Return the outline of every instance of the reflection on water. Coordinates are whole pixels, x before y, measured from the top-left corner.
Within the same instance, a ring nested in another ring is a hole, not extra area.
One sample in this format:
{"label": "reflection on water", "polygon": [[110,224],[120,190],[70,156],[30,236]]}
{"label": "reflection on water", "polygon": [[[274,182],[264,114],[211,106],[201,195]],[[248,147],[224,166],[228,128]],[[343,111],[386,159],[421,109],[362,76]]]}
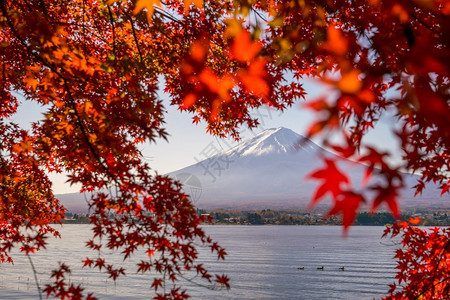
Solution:
{"label": "reflection on water", "polygon": [[[225,262],[217,260],[209,255],[210,249],[201,249],[200,259],[212,273],[226,274],[230,277],[232,290],[212,291],[183,281],[190,295],[195,299],[369,299],[382,297],[388,290],[387,284],[392,283],[395,273],[395,263],[392,259],[395,247],[390,245],[390,241],[380,239],[384,227],[352,227],[347,238],[342,238],[342,228],[338,226],[205,226],[207,232],[225,248],[228,254]],[[119,278],[116,284],[104,274],[81,268],[81,260],[94,254],[83,246],[90,236],[89,225],[71,225],[62,226],[62,240],[51,240],[47,250],[38,252],[33,258],[42,287],[49,279],[50,271],[58,266],[58,261],[68,263],[72,270],[70,281],[77,284],[81,284],[90,292],[94,292],[99,299],[149,299],[152,295],[150,275],[136,274],[134,266],[128,271],[126,277]],[[0,265],[0,299],[37,299],[36,286],[27,260],[23,256],[15,255],[15,265]],[[113,255],[108,258],[116,262],[118,266],[131,266],[129,261],[123,263],[120,256]],[[316,269],[323,266],[323,270]]]}

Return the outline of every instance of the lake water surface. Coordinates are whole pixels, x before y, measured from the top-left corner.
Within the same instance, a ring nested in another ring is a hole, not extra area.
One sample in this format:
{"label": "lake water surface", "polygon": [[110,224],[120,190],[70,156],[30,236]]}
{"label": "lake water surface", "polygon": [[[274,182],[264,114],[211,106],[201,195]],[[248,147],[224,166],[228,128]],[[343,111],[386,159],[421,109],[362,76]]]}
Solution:
{"label": "lake water surface", "polygon": [[[228,254],[225,261],[218,261],[209,255],[210,249],[202,249],[200,259],[212,273],[227,274],[230,278],[232,289],[217,291],[200,287],[189,282],[182,282],[193,299],[356,299],[368,299],[379,298],[385,295],[395,275],[395,262],[392,258],[396,247],[391,240],[381,238],[384,227],[352,227],[347,238],[342,237],[342,227],[338,226],[223,226],[205,226],[207,232],[225,248]],[[83,284],[87,291],[92,292],[100,299],[151,299],[153,294],[150,288],[152,276],[136,274],[135,269],[128,270],[126,277],[122,277],[115,283],[104,274],[90,269],[82,269],[80,261],[95,254],[84,247],[84,242],[91,236],[90,225],[63,225],[61,231],[62,239],[51,240],[48,249],[33,255],[33,261],[36,267],[41,286],[48,282],[50,271],[58,266],[58,260],[69,264],[73,272],[70,278],[71,282]],[[0,299],[38,299],[34,280],[28,260],[22,255],[14,255],[15,265],[0,264]],[[111,256],[119,265],[130,266],[130,261],[122,263],[119,256]],[[316,269],[323,265],[323,270]]]}

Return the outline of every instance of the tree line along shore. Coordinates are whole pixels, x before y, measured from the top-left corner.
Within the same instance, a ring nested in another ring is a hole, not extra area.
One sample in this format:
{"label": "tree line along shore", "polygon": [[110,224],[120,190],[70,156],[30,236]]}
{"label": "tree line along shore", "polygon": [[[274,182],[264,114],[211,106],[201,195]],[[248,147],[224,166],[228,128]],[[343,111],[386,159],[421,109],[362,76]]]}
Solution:
{"label": "tree line along shore", "polygon": [[[327,217],[325,211],[310,211],[290,209],[272,209],[250,210],[230,210],[222,209],[210,210],[198,209],[198,214],[207,216],[212,218],[214,224],[247,225],[341,225],[342,223],[340,216]],[[421,221],[420,225],[425,226],[450,226],[450,209],[424,208],[426,209],[417,209],[405,211],[401,216],[401,220],[407,220],[411,217],[419,217]],[[396,222],[395,218],[388,212],[369,213],[371,212],[361,212],[356,215],[355,221],[352,225],[373,226],[382,226]],[[64,224],[88,224],[90,220],[89,214],[79,214],[69,212],[65,214],[65,219],[61,222]],[[115,218],[112,214],[110,217]]]}

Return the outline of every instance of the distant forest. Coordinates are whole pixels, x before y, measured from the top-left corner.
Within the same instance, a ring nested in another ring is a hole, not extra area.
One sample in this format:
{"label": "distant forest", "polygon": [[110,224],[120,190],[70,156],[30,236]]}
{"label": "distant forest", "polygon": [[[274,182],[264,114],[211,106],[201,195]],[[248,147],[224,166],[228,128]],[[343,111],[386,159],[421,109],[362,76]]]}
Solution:
{"label": "distant forest", "polygon": [[[227,210],[223,209],[211,210],[198,209],[198,215],[209,215],[213,219],[213,224],[248,225],[342,225],[340,216],[326,217],[326,213],[321,211],[305,212],[304,210],[284,209],[241,210]],[[401,215],[402,220],[407,220],[411,217],[419,217],[422,221],[419,225],[426,226],[450,226],[450,209],[440,209],[428,208],[430,209],[410,210]],[[382,212],[372,214],[368,212],[362,212],[357,214],[353,225],[380,226],[397,222],[390,213]],[[65,214],[66,218],[62,223],[83,224],[88,224],[90,219],[88,214],[75,214],[70,212]],[[114,219],[114,214],[109,217]]]}
{"label": "distant forest", "polygon": [[[198,214],[210,215],[214,224],[247,225],[341,225],[342,222],[339,216],[328,217],[320,212],[306,212],[302,210],[271,209],[253,210],[249,211],[245,210],[227,210],[223,209],[213,210],[208,210],[198,209]],[[450,226],[450,209],[445,209],[437,210],[431,208],[418,211],[410,211],[401,215],[402,220],[407,220],[411,217],[418,217],[423,221],[418,225],[427,226]],[[372,214],[368,212],[362,212],[357,214],[353,225],[378,226],[395,223],[396,221],[390,213],[383,212]],[[88,224],[90,219],[88,214],[80,214],[66,213],[66,218],[62,223],[77,224]],[[112,214],[109,218],[115,218]]]}
{"label": "distant forest", "polygon": [[[327,217],[325,213],[317,212],[307,212],[299,210],[280,210],[265,209],[261,210],[246,211],[234,210],[214,210],[210,211],[204,210],[199,210],[199,214],[206,214],[211,216],[215,224],[232,224],[269,225],[341,225],[342,223],[340,216]],[[409,211],[401,215],[401,220],[407,220],[411,217],[419,217],[422,221],[419,225],[428,226],[450,226],[449,210],[443,209],[441,210],[425,209],[418,211]],[[382,212],[372,214],[368,212],[362,212],[357,214],[354,225],[364,225],[383,226],[387,224],[391,224],[396,222],[395,218],[390,213]]]}

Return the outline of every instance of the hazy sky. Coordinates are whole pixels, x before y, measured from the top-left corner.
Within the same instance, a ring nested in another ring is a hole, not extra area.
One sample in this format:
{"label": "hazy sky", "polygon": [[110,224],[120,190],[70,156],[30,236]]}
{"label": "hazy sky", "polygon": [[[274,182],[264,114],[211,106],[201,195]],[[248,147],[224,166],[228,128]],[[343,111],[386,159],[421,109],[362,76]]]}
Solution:
{"label": "hazy sky", "polygon": [[[162,95],[167,108],[166,123],[166,128],[169,135],[169,142],[160,139],[156,144],[146,144],[141,146],[146,160],[150,162],[153,169],[162,174],[177,170],[195,163],[207,157],[202,153],[206,149],[216,151],[227,150],[237,143],[230,140],[221,140],[205,133],[205,123],[192,124],[192,115],[187,113],[181,113],[175,107],[169,106],[168,98]],[[305,108],[303,101],[282,113],[264,107],[252,112],[252,115],[259,117],[261,125],[252,132],[244,127],[240,131],[244,140],[251,137],[265,129],[283,126],[303,135],[313,120],[314,114]],[[393,149],[396,145],[396,141],[390,133],[390,128],[394,123],[394,118],[383,118],[374,132],[367,137],[366,141],[381,149]],[[12,119],[27,128],[29,123],[43,118],[42,114],[45,109],[37,104],[27,101],[22,101],[21,108]],[[308,93],[307,100],[314,100],[320,95],[326,95],[331,93],[326,86],[320,85],[311,81],[305,81],[304,85]],[[50,175],[54,185],[54,193],[78,192],[78,187],[65,184],[66,177],[62,175]]]}

